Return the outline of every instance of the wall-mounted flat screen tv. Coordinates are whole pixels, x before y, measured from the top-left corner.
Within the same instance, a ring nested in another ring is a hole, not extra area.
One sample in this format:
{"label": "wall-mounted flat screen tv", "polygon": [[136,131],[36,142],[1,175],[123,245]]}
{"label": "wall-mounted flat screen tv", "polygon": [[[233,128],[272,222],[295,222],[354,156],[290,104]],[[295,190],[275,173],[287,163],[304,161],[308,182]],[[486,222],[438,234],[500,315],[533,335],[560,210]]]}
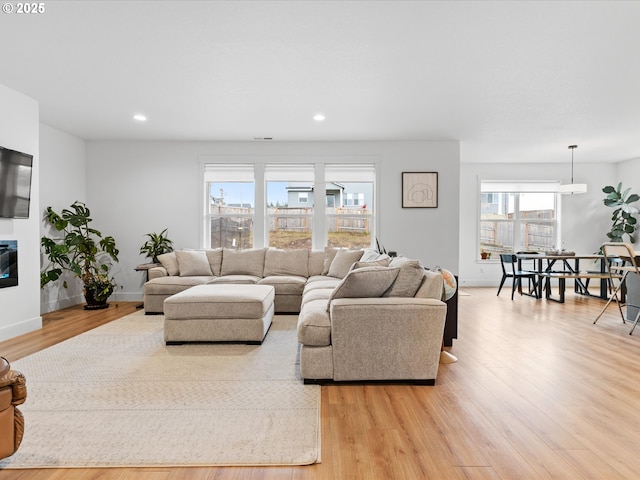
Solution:
{"label": "wall-mounted flat screen tv", "polygon": [[0,217],[11,218],[29,218],[29,213],[30,205],[33,156],[28,154],[2,147],[0,147]]}

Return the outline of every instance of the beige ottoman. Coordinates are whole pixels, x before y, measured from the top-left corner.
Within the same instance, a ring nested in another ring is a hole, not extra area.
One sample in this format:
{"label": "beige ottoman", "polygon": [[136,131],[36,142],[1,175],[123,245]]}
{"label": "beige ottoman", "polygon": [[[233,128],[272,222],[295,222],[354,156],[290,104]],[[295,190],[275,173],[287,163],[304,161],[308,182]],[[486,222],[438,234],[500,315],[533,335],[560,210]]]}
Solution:
{"label": "beige ottoman", "polygon": [[221,285],[197,285],[164,300],[164,337],[166,344],[179,344],[187,342],[239,342],[253,344],[261,344],[272,322],[274,311],[274,301],[275,291],[273,286],[264,285],[225,284]]}

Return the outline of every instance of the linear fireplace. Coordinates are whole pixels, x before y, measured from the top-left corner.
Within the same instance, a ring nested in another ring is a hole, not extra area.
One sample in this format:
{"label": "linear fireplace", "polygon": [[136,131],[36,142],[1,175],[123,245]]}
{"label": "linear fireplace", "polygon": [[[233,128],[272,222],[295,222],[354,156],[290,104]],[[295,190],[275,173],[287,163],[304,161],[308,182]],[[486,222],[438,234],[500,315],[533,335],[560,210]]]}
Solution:
{"label": "linear fireplace", "polygon": [[17,241],[11,240],[0,240],[0,288],[14,286],[18,286],[18,258]]}

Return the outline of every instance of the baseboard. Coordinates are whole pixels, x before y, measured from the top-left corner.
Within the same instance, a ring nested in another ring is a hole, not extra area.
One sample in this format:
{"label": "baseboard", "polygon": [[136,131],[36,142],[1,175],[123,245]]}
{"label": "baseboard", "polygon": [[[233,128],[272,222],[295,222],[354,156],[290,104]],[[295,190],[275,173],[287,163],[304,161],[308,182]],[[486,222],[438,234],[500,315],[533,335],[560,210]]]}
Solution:
{"label": "baseboard", "polygon": [[17,323],[0,328],[0,341],[1,341],[16,337],[42,328],[42,318],[39,316],[34,318],[25,320]]}

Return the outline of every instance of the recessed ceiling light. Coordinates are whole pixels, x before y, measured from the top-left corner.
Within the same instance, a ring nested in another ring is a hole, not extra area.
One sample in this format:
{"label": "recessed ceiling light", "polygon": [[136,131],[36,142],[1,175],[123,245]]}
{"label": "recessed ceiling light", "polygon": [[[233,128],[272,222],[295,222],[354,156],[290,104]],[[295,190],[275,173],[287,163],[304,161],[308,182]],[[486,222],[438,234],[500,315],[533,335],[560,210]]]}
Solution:
{"label": "recessed ceiling light", "polygon": [[147,117],[145,115],[141,114],[137,114],[133,116],[133,119],[137,121],[142,122],[147,121]]}
{"label": "recessed ceiling light", "polygon": [[313,119],[318,122],[321,122],[325,120],[326,118],[324,114],[319,113],[319,114],[314,115]]}

